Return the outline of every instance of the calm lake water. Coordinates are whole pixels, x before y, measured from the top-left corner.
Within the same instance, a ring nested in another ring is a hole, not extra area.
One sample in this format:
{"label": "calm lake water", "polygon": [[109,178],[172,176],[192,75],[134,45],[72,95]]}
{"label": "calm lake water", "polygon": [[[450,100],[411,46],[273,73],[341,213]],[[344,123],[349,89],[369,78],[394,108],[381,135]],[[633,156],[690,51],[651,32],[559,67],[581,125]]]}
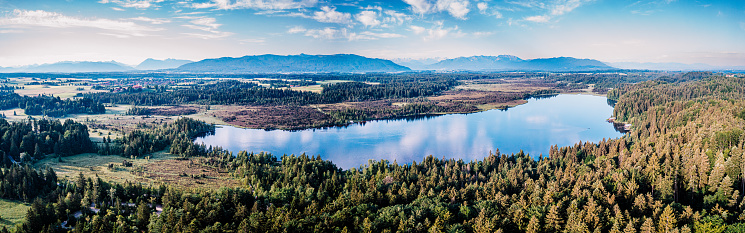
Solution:
{"label": "calm lake water", "polygon": [[215,134],[196,139],[196,142],[214,146],[219,146],[237,153],[242,150],[257,152],[265,151],[276,155],[305,153],[309,155],[319,155],[323,158],[333,161],[337,166],[347,169],[367,163],[369,159],[396,161],[401,164],[420,160],[429,154],[439,158],[454,158],[466,161],[479,160],[498,148],[501,153],[518,153],[521,149],[535,158],[541,153],[547,156],[551,145],[567,146],[582,141],[599,141],[605,138],[617,138],[623,135],[617,132],[611,123],[605,121],[612,115],[612,107],[608,105],[605,97],[585,95],[559,95],[551,98],[530,99],[528,103],[505,110],[493,110],[469,114],[456,114],[416,119],[369,121],[363,125],[358,124],[342,127],[296,131],[245,129],[228,126],[217,127]]}

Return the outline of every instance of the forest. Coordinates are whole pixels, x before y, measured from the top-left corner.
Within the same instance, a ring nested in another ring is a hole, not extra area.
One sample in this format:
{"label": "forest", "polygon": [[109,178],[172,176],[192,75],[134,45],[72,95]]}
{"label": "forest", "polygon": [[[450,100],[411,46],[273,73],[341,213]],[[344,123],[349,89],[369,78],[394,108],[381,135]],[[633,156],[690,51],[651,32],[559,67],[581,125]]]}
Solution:
{"label": "forest", "polygon": [[327,85],[323,85],[323,93],[306,92],[275,88],[264,88],[255,83],[236,81],[224,81],[213,84],[201,85],[196,85],[189,88],[170,91],[156,91],[105,93],[94,93],[84,94],[85,98],[89,98],[96,102],[105,103],[143,105],[167,105],[192,103],[201,104],[233,104],[256,105],[298,105],[336,103],[344,101],[351,101],[374,100],[388,98],[408,98],[433,95],[441,91],[446,90],[458,84],[454,79],[443,79],[419,81],[394,82],[377,85],[372,85],[359,82],[345,82]]}
{"label": "forest", "polygon": [[[18,199],[25,194],[32,204],[24,223],[11,231],[18,232],[364,232],[745,232],[745,152],[745,79],[714,74],[705,74],[701,77],[679,76],[625,85],[608,93],[609,98],[617,101],[614,111],[616,118],[633,124],[632,130],[622,138],[591,142],[581,142],[569,147],[552,147],[547,158],[522,154],[501,154],[498,150],[477,161],[467,161],[429,157],[405,165],[384,160],[372,162],[346,171],[317,156],[295,155],[275,155],[242,151],[237,153],[193,144],[189,138],[209,130],[211,125],[185,118],[163,127],[131,134],[113,142],[143,155],[170,146],[170,152],[187,158],[202,157],[207,165],[224,169],[243,181],[242,187],[213,189],[176,188],[166,185],[112,184],[94,177],[80,177],[52,186],[45,182],[56,179],[52,170],[36,171],[29,167],[11,166],[1,170],[3,198]],[[24,188],[21,176],[36,182]]]}
{"label": "forest", "polygon": [[56,97],[45,95],[33,96],[35,97],[23,96],[17,94],[12,91],[0,90],[0,110],[19,108],[24,109],[26,115],[37,115],[55,117],[61,117],[70,114],[100,114],[105,113],[105,108],[103,105],[88,98],[72,99],[63,99]]}
{"label": "forest", "polygon": [[4,119],[0,119],[0,134],[2,137],[0,143],[0,155],[3,167],[7,167],[11,166],[13,162],[21,163],[45,158],[47,154],[53,154],[57,156],[66,156],[76,154],[91,152],[95,152],[95,147],[89,137],[87,126],[70,120],[65,121],[29,118],[21,122],[9,122]]}

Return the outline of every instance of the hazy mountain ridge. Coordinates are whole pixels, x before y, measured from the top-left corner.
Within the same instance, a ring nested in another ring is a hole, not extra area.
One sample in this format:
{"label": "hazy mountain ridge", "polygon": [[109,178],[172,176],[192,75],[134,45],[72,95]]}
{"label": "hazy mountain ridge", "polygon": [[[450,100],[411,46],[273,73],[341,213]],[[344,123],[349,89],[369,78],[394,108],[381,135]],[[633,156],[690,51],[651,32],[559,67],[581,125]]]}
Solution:
{"label": "hazy mountain ridge", "polygon": [[227,73],[336,73],[393,72],[410,71],[408,67],[402,66],[388,60],[373,58],[369,58],[357,55],[351,54],[319,55],[277,55],[268,54],[264,55],[248,56],[235,58],[227,57],[212,59],[207,59],[196,62],[183,65],[174,70],[188,72]]}
{"label": "hazy mountain ridge", "polygon": [[149,58],[134,67],[139,70],[153,70],[168,69],[172,69],[177,68],[185,64],[191,63],[194,61],[186,60],[175,59],[169,58],[164,60],[160,60]]}
{"label": "hazy mountain ridge", "polygon": [[715,66],[707,64],[701,63],[688,64],[682,63],[665,63],[643,62],[645,63],[637,62],[613,62],[607,64],[623,69],[635,69],[652,70],[675,71],[697,71],[695,70],[704,71],[731,70],[745,70],[745,66]]}
{"label": "hazy mountain ridge", "polygon": [[586,71],[599,70],[616,69],[598,60],[590,59],[580,59],[569,57],[564,57],[544,58],[525,60],[515,56],[509,55],[500,55],[498,56],[481,56],[461,57],[443,60],[437,63],[425,67],[425,69],[434,70],[459,70],[482,71]]}
{"label": "hazy mountain ridge", "polygon": [[90,72],[122,72],[135,70],[134,68],[114,61],[104,62],[78,61],[65,61],[56,63],[9,68],[0,68],[0,72],[8,73],[13,72],[42,73],[67,73]]}

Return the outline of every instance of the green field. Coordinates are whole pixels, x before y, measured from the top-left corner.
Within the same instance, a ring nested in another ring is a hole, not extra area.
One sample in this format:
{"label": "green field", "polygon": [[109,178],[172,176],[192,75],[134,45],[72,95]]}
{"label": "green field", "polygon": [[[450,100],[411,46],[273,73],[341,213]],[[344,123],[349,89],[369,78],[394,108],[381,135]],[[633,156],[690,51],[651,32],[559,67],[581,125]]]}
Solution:
{"label": "green field", "polygon": [[21,223],[26,215],[26,213],[30,207],[29,205],[18,201],[13,201],[2,199],[0,199],[0,228],[5,227],[11,229],[17,224]]}

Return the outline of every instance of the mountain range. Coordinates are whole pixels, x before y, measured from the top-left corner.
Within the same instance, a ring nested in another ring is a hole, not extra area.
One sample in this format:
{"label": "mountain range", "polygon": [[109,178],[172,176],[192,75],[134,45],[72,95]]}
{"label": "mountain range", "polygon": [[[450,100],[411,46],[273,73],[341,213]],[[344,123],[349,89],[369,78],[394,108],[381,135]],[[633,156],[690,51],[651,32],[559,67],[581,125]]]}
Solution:
{"label": "mountain range", "polygon": [[69,73],[92,72],[123,72],[136,70],[134,68],[114,61],[106,62],[76,61],[65,61],[49,64],[35,65],[12,68],[4,68],[0,69],[0,72],[5,73],[23,72],[28,73]]}
{"label": "mountain range", "polygon": [[502,55],[498,56],[481,56],[461,57],[443,60],[433,64],[427,65],[421,68],[423,70],[451,70],[456,71],[460,70],[465,71],[584,71],[605,70],[616,69],[613,67],[609,66],[602,62],[590,59],[580,59],[568,57],[542,58],[536,59],[524,60],[518,57],[510,55]]}
{"label": "mountain range", "polygon": [[194,61],[186,60],[171,59],[171,58],[163,60],[159,60],[148,58],[142,62],[138,65],[133,68],[140,70],[151,70],[172,69],[177,68],[185,64],[193,62]]}
{"label": "mountain range", "polygon": [[712,71],[735,70],[745,70],[745,66],[713,66],[708,64],[698,63],[691,64],[677,63],[653,63],[649,62],[645,63],[633,62],[615,62],[609,64],[615,67],[622,69],[632,69],[651,70],[674,71],[692,71],[701,70]]}
{"label": "mountain range", "polygon": [[304,54],[296,55],[268,55],[246,56],[237,58],[227,57],[212,59],[208,59],[180,66],[175,71],[183,72],[206,73],[336,73],[396,72],[409,71],[410,68],[396,64],[388,60],[373,58],[369,58],[357,55],[349,54],[323,55],[308,55]]}
{"label": "mountain range", "polygon": [[430,58],[424,59],[394,59],[394,61],[367,57],[351,54],[319,55],[277,55],[267,54],[238,57],[227,57],[203,60],[195,62],[187,60],[170,59],[158,60],[149,58],[134,67],[113,61],[103,62],[91,62],[87,61],[73,62],[68,61],[49,64],[16,67],[0,68],[0,73],[26,72],[31,73],[66,73],[89,72],[139,72],[149,70],[160,70],[166,72],[207,73],[357,73],[380,72],[404,72],[413,70],[445,72],[454,71],[478,71],[489,72],[512,71],[546,71],[550,72],[589,71],[628,69],[677,71],[706,70],[718,71],[723,70],[745,70],[745,66],[734,67],[721,67],[702,64],[662,63],[638,63],[630,62],[604,63],[597,60],[566,57],[542,58],[525,60],[511,55],[461,57],[449,59]]}

